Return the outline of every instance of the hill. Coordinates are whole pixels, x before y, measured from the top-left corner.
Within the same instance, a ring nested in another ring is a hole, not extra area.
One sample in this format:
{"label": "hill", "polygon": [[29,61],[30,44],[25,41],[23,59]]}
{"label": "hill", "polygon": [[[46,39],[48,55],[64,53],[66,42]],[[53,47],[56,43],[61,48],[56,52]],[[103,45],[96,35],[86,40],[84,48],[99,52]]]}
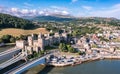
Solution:
{"label": "hill", "polygon": [[0,29],[7,28],[15,28],[28,29],[32,29],[36,26],[30,21],[22,18],[15,17],[17,16],[12,16],[8,14],[6,14],[0,13]]}
{"label": "hill", "polygon": [[44,34],[46,33],[50,33],[44,28],[40,28],[32,30],[28,30],[18,29],[12,28],[8,28],[6,29],[2,29],[0,32],[0,36],[7,35],[8,34],[14,36],[26,35],[31,34],[39,34],[40,32]]}
{"label": "hill", "polygon": [[99,24],[106,24],[116,26],[120,26],[120,20],[115,18],[111,18],[101,17],[85,17],[87,18],[83,17],[85,18],[79,18],[75,21],[80,22],[83,24],[92,23],[101,25]]}
{"label": "hill", "polygon": [[98,24],[107,24],[115,26],[120,26],[120,20],[115,18],[110,17],[112,18],[102,17],[75,17],[71,16],[67,15],[69,16],[59,15],[51,15],[47,16],[43,15],[38,15],[40,16],[25,16],[21,18],[27,19],[32,21],[43,22],[70,22],[74,24],[83,24],[83,25],[91,23]]}
{"label": "hill", "polygon": [[33,17],[32,15],[32,17],[28,16],[24,16],[23,18],[34,21],[43,22],[49,21],[62,22],[70,21],[75,20],[75,18],[67,16],[60,16],[56,15],[58,16],[54,15],[56,16],[49,15],[51,16],[46,16],[40,15],[42,16],[37,16]]}

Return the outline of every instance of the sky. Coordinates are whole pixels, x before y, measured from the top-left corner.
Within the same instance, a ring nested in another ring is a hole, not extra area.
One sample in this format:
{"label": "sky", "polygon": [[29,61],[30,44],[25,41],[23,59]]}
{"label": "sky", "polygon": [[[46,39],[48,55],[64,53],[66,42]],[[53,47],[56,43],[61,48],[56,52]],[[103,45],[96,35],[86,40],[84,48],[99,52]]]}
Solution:
{"label": "sky", "polygon": [[70,15],[78,17],[112,17],[119,18],[120,20],[120,0],[0,0],[0,13],[4,13],[13,15],[18,16],[30,16],[47,15],[51,15],[55,14],[64,15]]}

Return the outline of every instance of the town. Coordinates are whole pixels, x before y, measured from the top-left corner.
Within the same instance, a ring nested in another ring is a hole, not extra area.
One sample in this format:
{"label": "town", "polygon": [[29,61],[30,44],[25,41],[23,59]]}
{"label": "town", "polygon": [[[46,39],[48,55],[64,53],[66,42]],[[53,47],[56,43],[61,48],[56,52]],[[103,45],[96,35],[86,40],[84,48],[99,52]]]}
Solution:
{"label": "town", "polygon": [[[1,70],[10,65],[20,60],[24,60],[26,61],[22,67],[21,64],[19,69],[16,68],[16,67],[6,73],[19,73],[23,72],[28,69],[38,64],[43,64],[49,66],[59,66],[57,67],[66,66],[72,66],[84,63],[84,62],[97,60],[108,59],[120,59],[120,46],[119,48],[120,42],[119,43],[120,37],[120,30],[111,30],[112,29],[109,27],[104,27],[101,33],[99,33],[87,34],[80,37],[72,36],[71,35],[72,31],[70,27],[69,31],[64,30],[66,29],[61,29],[61,31],[53,34],[53,32],[51,29],[50,32],[46,34],[42,34],[41,32],[37,35],[32,34],[27,37],[27,40],[18,40],[16,41],[16,45],[13,49],[5,51],[1,53],[0,59],[4,59],[9,57],[8,56],[12,58],[0,64],[0,68]],[[109,30],[107,29],[111,29]],[[44,56],[44,60],[43,58]],[[23,67],[25,68],[22,68]]]}
{"label": "town", "polygon": [[34,1],[36,0],[1,0],[0,3],[0,74],[120,74],[120,38],[120,1],[118,0],[40,0]]}

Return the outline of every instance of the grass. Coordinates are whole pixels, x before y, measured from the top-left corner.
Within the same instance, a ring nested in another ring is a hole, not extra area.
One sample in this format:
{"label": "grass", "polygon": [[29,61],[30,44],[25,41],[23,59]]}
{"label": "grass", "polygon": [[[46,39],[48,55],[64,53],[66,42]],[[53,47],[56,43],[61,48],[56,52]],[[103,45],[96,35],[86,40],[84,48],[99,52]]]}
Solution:
{"label": "grass", "polygon": [[4,29],[0,30],[0,36],[2,36],[8,34],[14,36],[26,35],[31,34],[36,34],[43,33],[41,34],[50,33],[44,28],[39,28],[32,30],[26,30],[20,29],[10,28],[6,28],[8,29]]}
{"label": "grass", "polygon": [[72,56],[77,57],[79,56],[78,53],[74,53],[66,52],[61,52],[60,55]]}

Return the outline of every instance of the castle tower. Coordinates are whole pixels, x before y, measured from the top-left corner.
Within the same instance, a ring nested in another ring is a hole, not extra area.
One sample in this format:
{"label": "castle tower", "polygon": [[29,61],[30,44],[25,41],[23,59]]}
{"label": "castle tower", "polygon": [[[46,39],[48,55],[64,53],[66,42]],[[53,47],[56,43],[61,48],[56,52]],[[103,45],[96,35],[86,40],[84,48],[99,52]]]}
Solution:
{"label": "castle tower", "polygon": [[60,38],[60,34],[59,33],[55,33],[54,37],[58,39],[54,42],[58,41],[56,42],[60,43],[61,39]]}
{"label": "castle tower", "polygon": [[33,40],[32,36],[28,36],[28,45],[31,46],[33,45]]}
{"label": "castle tower", "polygon": [[38,35],[38,39],[41,38],[42,38],[42,33],[41,33]]}
{"label": "castle tower", "polygon": [[50,35],[50,34],[48,33],[47,35],[49,39]]}
{"label": "castle tower", "polygon": [[34,39],[34,34],[31,34],[33,41]]}
{"label": "castle tower", "polygon": [[67,40],[67,33],[62,33],[62,37],[63,37],[66,42]]}
{"label": "castle tower", "polygon": [[41,32],[38,36],[38,45],[41,49],[42,51],[44,48],[44,37],[43,39]]}

